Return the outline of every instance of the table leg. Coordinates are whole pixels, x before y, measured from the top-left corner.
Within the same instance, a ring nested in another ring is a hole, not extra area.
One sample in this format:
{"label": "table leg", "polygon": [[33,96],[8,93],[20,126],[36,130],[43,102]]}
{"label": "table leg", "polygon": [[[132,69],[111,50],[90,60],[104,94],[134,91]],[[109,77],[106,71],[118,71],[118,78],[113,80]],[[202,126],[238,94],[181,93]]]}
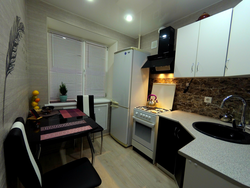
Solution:
{"label": "table leg", "polygon": [[100,154],[102,154],[103,142],[103,131],[101,131],[101,145]]}
{"label": "table leg", "polygon": [[95,155],[94,157],[95,153],[94,148],[89,134],[88,133],[87,137],[91,151],[92,157],[92,165],[94,165],[94,159]]}
{"label": "table leg", "polygon": [[41,151],[41,144],[39,144],[38,147],[39,147],[38,150],[38,154],[37,159],[41,158],[40,157]]}
{"label": "table leg", "polygon": [[81,139],[80,143],[81,141],[80,146],[80,158],[82,158],[83,146],[83,137],[81,137]]}

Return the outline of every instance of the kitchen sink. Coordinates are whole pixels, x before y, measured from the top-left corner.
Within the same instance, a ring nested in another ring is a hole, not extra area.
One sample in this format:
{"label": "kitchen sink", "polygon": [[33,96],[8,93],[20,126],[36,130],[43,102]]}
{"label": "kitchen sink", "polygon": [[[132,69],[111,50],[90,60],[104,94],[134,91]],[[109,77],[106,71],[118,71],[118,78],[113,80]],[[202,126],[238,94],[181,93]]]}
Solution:
{"label": "kitchen sink", "polygon": [[250,144],[250,134],[246,133],[241,130],[235,128],[220,124],[211,122],[194,122],[193,125],[194,128],[198,131],[206,135],[222,140],[235,143],[246,144]]}

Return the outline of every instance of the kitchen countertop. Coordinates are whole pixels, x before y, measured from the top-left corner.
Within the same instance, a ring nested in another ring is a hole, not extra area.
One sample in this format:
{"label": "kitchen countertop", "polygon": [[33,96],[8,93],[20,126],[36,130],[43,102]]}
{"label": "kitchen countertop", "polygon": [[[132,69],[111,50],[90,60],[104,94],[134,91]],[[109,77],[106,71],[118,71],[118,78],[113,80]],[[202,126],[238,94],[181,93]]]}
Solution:
{"label": "kitchen countertop", "polygon": [[240,144],[228,142],[213,138],[199,132],[193,128],[192,123],[198,121],[205,121],[218,123],[230,126],[232,125],[229,123],[225,123],[217,119],[196,114],[180,111],[173,111],[160,114],[160,116],[179,122],[195,139],[191,142],[179,150],[179,154],[189,159],[203,167],[233,183],[241,187],[250,187],[250,145],[244,144]]}
{"label": "kitchen countertop", "polygon": [[106,98],[94,98],[94,103],[97,104],[103,103],[107,103],[111,102],[111,100]]}
{"label": "kitchen countertop", "polygon": [[[56,108],[60,108],[64,107],[69,108],[75,108],[76,104],[77,104],[76,99],[75,101],[69,102],[60,102],[60,101],[52,103],[46,104],[43,106],[48,106],[52,105]],[[110,99],[104,98],[94,98],[94,104],[110,103],[111,101]]]}

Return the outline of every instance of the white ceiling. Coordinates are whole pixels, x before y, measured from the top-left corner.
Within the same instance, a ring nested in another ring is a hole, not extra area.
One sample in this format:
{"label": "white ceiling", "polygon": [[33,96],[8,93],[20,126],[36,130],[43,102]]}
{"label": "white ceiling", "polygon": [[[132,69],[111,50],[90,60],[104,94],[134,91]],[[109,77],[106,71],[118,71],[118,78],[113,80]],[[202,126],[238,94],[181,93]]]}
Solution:
{"label": "white ceiling", "polygon": [[[126,35],[137,39],[139,35],[144,35],[159,29],[159,28],[168,24],[205,8],[221,1],[222,0],[91,0],[40,0],[42,1],[73,13],[91,21]],[[131,13],[135,19],[131,22],[126,22],[124,19],[124,15],[127,13]]]}

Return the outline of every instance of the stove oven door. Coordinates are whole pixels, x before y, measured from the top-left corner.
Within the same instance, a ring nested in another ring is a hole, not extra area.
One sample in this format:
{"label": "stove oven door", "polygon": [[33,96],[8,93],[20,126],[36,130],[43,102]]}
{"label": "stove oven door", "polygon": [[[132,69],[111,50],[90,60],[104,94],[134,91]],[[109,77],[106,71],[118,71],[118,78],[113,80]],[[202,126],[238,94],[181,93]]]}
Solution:
{"label": "stove oven door", "polygon": [[139,143],[145,147],[152,151],[154,150],[155,134],[155,124],[153,123],[148,122],[140,119],[134,116],[133,117],[134,121],[133,128],[133,140],[137,141]]}

